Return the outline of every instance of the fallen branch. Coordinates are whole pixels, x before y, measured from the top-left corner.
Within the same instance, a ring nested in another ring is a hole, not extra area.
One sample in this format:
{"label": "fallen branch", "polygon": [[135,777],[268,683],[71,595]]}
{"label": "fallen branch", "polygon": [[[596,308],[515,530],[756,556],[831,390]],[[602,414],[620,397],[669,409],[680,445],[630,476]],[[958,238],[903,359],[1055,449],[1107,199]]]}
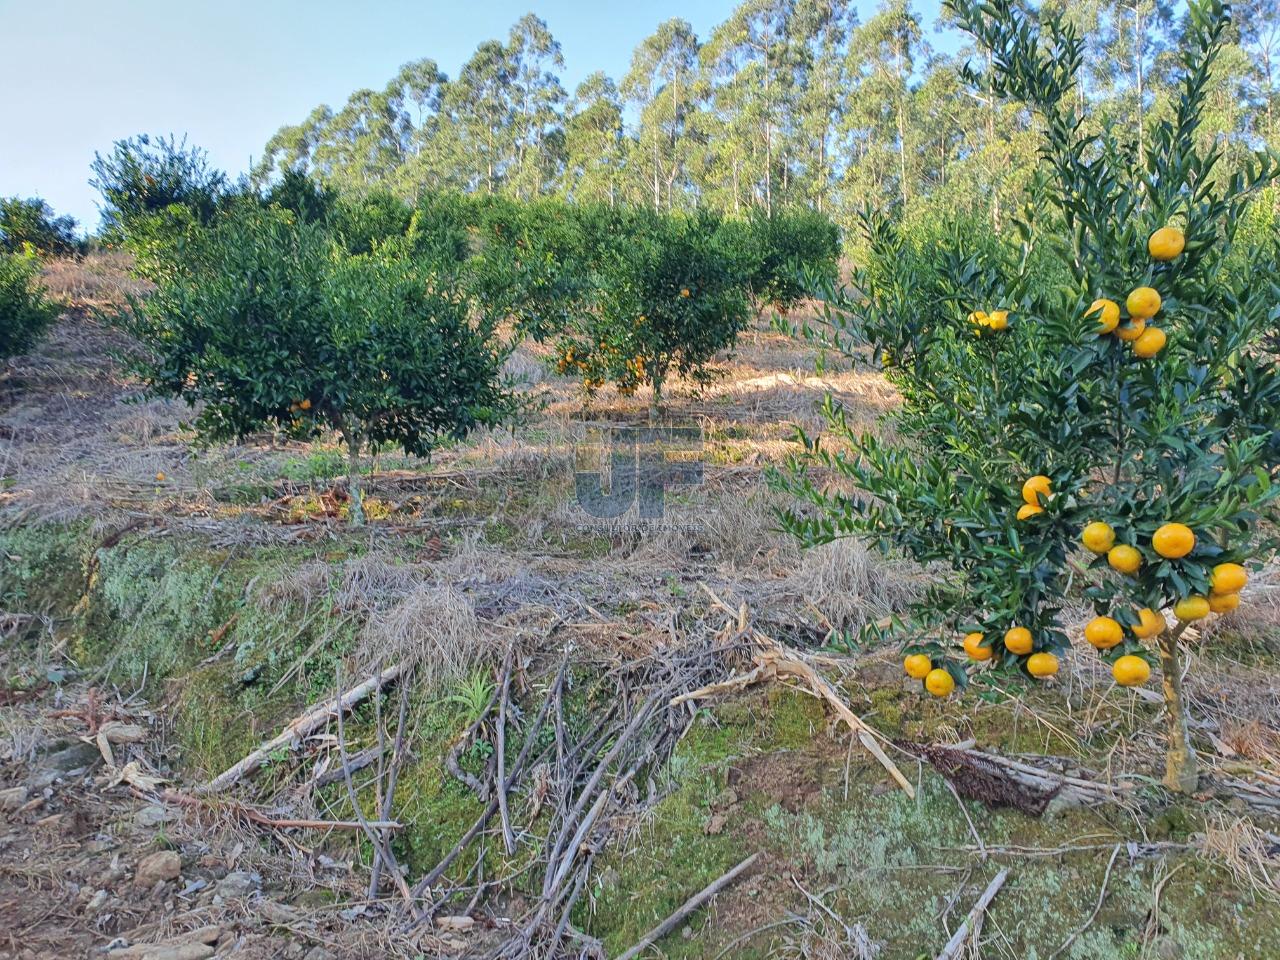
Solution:
{"label": "fallen branch", "polygon": [[311,710],[292,721],[278,734],[196,791],[201,794],[217,793],[233,785],[262,766],[273,752],[283,747],[291,746],[320,727],[339,714],[347,711],[383,686],[398,679],[409,665],[402,661],[371,677],[341,695]]}
{"label": "fallen branch", "polygon": [[758,852],[752,854],[688,900],[662,922],[642,936],[637,943],[620,955],[616,960],[633,960],[645,949],[672,931],[687,917],[713,898],[753,864],[760,857]]}
{"label": "fallen branch", "polygon": [[[310,819],[273,818],[245,805],[229,801],[220,808],[247,822],[276,829],[363,830],[363,825],[357,821],[337,821]],[[172,790],[165,790],[160,796],[164,802],[182,806],[209,809],[220,809],[199,797]],[[404,830],[404,824],[390,820],[366,822],[367,827],[386,830]]]}
{"label": "fallen branch", "polygon": [[936,960],[955,960],[960,954],[962,948],[974,931],[980,928],[985,912],[1006,881],[1008,874],[1008,868],[1001,870],[989,884],[962,923],[938,955]]}
{"label": "fallen branch", "polygon": [[[743,689],[754,684],[771,680],[796,679],[803,681],[811,693],[828,704],[851,731],[861,744],[882,766],[909,797],[914,798],[915,788],[876,741],[876,733],[852,711],[835,689],[802,654],[754,629],[751,634],[758,650],[752,655],[754,666],[751,670],[678,696],[671,701],[672,706],[691,700],[704,699]],[[702,588],[721,609],[733,616],[739,633],[746,632],[747,611],[744,603],[736,612],[704,583]]]}

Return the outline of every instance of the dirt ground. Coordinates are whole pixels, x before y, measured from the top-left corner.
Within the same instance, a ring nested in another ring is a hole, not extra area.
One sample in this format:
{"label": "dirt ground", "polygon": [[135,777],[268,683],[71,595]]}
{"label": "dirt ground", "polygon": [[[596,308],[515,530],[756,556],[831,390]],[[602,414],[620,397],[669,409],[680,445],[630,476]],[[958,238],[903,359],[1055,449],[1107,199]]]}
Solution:
{"label": "dirt ground", "polygon": [[[829,390],[870,430],[894,401],[894,390],[872,371],[814,372],[813,352],[759,322],[707,391],[672,396],[671,417],[698,430],[701,482],[668,491],[661,521],[586,516],[575,493],[575,473],[600,468],[604,427],[645,422],[647,396],[586,400],[522,346],[509,367],[537,404],[523,424],[440,451],[430,463],[388,454],[369,463],[370,525],[355,531],[344,521],[343,461],[334,448],[275,441],[202,449],[190,440],[179,405],[144,398],[116,357],[129,347],[90,309],[113,303],[114,291],[68,271],[58,279],[79,299],[46,343],[0,379],[0,957],[504,957],[538,898],[549,834],[572,803],[554,761],[530,762],[527,774],[449,870],[410,909],[389,878],[369,897],[372,846],[353,820],[383,800],[384,762],[361,768],[348,789],[338,776],[350,753],[387,756],[400,694],[394,685],[281,749],[227,793],[201,794],[201,786],[308,709],[387,663],[413,662],[405,687],[404,761],[389,809],[399,831],[390,845],[407,885],[431,871],[484,810],[499,728],[513,731],[504,770],[527,741],[531,758],[557,752],[563,733],[537,735],[539,703],[564,713],[563,737],[590,736],[649,700],[662,722],[632,781],[608,764],[602,813],[567,861],[567,878],[581,878],[553,951],[535,939],[526,955],[618,956],[698,892],[754,853],[749,869],[639,955],[651,957],[935,957],[1000,869],[1009,873],[967,955],[1009,958],[1269,957],[1280,932],[1280,576],[1255,576],[1240,612],[1213,625],[1194,649],[1188,683],[1197,741],[1209,771],[1201,796],[1180,802],[1157,787],[1163,734],[1156,691],[1119,691],[1087,651],[1071,655],[1061,678],[1017,699],[993,693],[934,703],[901,678],[896,649],[851,647],[840,639],[900,609],[930,575],[850,541],[803,553],[777,528],[765,470],[787,457],[794,428],[820,429],[819,403]],[[773,680],[670,708],[662,683],[710,684],[749,670],[755,634],[800,652],[872,731],[911,786],[910,797],[812,691]],[[943,778],[924,757],[926,745],[961,745],[1106,788],[1106,801],[1077,803],[1057,788],[1034,813],[975,772]]]}

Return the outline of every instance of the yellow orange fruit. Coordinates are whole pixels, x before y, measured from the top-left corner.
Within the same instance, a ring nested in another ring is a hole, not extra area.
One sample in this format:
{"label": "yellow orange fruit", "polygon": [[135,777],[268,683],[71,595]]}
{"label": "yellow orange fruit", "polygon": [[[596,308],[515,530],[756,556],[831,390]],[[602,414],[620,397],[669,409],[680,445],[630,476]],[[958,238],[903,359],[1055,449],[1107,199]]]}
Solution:
{"label": "yellow orange fruit", "polygon": [[156,481],[161,483],[166,480],[166,476],[164,472],[158,472],[155,476]]}
{"label": "yellow orange fruit", "polygon": [[1120,306],[1114,301],[1103,298],[1094,300],[1086,312],[1086,316],[1097,315],[1099,321],[1098,334],[1103,335],[1108,334],[1115,330],[1119,323],[1120,317]]}
{"label": "yellow orange fruit", "polygon": [[1212,568],[1210,581],[1212,592],[1219,594],[1238,593],[1246,584],[1248,580],[1247,570],[1241,565],[1234,563],[1221,563]]}
{"label": "yellow orange fruit", "polygon": [[1115,530],[1108,524],[1101,521],[1092,521],[1083,528],[1081,539],[1082,544],[1093,553],[1102,554],[1110,550],[1115,541]]}
{"label": "yellow orange fruit", "polygon": [[1132,290],[1126,299],[1126,307],[1130,316],[1136,318],[1149,319],[1153,317],[1159,312],[1162,301],[1160,295],[1154,288],[1147,286],[1142,286]]}
{"label": "yellow orange fruit", "polygon": [[1051,481],[1049,477],[1044,475],[1035,475],[1026,480],[1021,489],[1022,498],[1026,504],[1040,506],[1040,497],[1047,499],[1051,494]]}
{"label": "yellow orange fruit", "polygon": [[1151,672],[1150,666],[1143,658],[1133,655],[1126,655],[1117,659],[1112,668],[1113,677],[1116,683],[1123,686],[1134,686],[1143,684],[1150,678]]}
{"label": "yellow orange fruit", "polygon": [[688,288],[682,288],[679,295],[683,298],[688,298],[692,295]]}
{"label": "yellow orange fruit", "polygon": [[1163,615],[1148,607],[1138,611],[1139,623],[1130,628],[1134,635],[1141,639],[1149,639],[1157,636],[1166,629],[1167,623]]}
{"label": "yellow orange fruit", "polygon": [[1156,530],[1152,538],[1152,545],[1156,552],[1163,557],[1171,559],[1177,559],[1185,556],[1192,551],[1196,542],[1195,534],[1189,527],[1182,523],[1173,522],[1164,524]]}
{"label": "yellow orange fruit", "polygon": [[1174,226],[1165,226],[1153,232],[1148,241],[1148,249],[1152,258],[1159,261],[1170,261],[1182,253],[1185,247],[1185,236],[1182,230]]}
{"label": "yellow orange fruit", "polygon": [[1005,648],[1011,653],[1018,655],[1025,655],[1031,653],[1033,648],[1033,638],[1029,629],[1019,626],[1015,626],[1007,631],[1004,637]]}
{"label": "yellow orange fruit", "polygon": [[1036,504],[1026,504],[1022,504],[1017,512],[1017,520],[1024,521],[1034,516],[1044,512],[1044,508]]}
{"label": "yellow orange fruit", "polygon": [[1102,650],[1109,649],[1119,644],[1123,639],[1123,629],[1119,622],[1110,617],[1102,616],[1093,619],[1086,625],[1084,634],[1086,641],[1096,648]]}
{"label": "yellow orange fruit", "polygon": [[1202,619],[1210,613],[1210,603],[1204,596],[1192,595],[1178,601],[1175,605],[1173,611],[1178,620],[1186,622]]}
{"label": "yellow orange fruit", "polygon": [[1028,658],[1027,665],[1028,672],[1034,677],[1043,678],[1055,675],[1059,668],[1059,662],[1057,657],[1050,653],[1042,652],[1034,654]]}
{"label": "yellow orange fruit", "polygon": [[1142,564],[1142,555],[1135,547],[1123,544],[1119,544],[1111,548],[1107,553],[1108,563],[1116,571],[1127,574],[1131,574],[1137,571]]}
{"label": "yellow orange fruit", "polygon": [[987,326],[989,323],[989,316],[985,311],[977,310],[971,312],[967,318],[969,323],[979,326]]}
{"label": "yellow orange fruit", "polygon": [[926,690],[935,697],[946,697],[955,690],[955,680],[946,669],[936,668],[929,672],[924,681]]}
{"label": "yellow orange fruit", "polygon": [[991,330],[1000,331],[1008,327],[1008,310],[997,310],[990,313],[986,324]]}
{"label": "yellow orange fruit", "polygon": [[1237,593],[1228,593],[1224,594],[1210,593],[1208,600],[1209,606],[1211,611],[1218,614],[1225,614],[1237,608],[1240,603],[1240,595]]}
{"label": "yellow orange fruit", "polygon": [[1146,329],[1146,320],[1134,317],[1129,322],[1116,327],[1115,334],[1121,341],[1133,342],[1139,339]]}
{"label": "yellow orange fruit", "polygon": [[967,655],[975,661],[984,661],[990,659],[993,655],[991,648],[982,645],[984,634],[977,632],[972,632],[965,635],[963,642],[963,647]]}
{"label": "yellow orange fruit", "polygon": [[309,399],[304,399],[299,403],[299,408],[304,411],[311,409],[312,405],[312,401],[308,398]]}
{"label": "yellow orange fruit", "polygon": [[1133,349],[1135,356],[1145,359],[1154,357],[1163,349],[1167,342],[1167,337],[1163,330],[1149,324],[1133,343]]}
{"label": "yellow orange fruit", "polygon": [[904,661],[904,669],[907,675],[915,679],[922,679],[926,677],[932,668],[932,664],[931,660],[927,655],[921,654],[914,654],[906,657]]}

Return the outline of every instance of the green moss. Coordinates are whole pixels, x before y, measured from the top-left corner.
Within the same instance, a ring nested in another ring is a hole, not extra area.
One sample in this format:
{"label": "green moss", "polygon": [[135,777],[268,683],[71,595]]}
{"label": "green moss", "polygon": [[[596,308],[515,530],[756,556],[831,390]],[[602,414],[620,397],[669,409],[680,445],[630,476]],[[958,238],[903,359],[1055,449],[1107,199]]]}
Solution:
{"label": "green moss", "polygon": [[87,524],[40,524],[35,526],[0,529],[0,610],[63,618],[70,616],[85,587],[87,565],[92,554],[93,544]]}
{"label": "green moss", "polygon": [[254,713],[236,688],[240,685],[229,676],[226,666],[213,665],[187,674],[181,679],[182,696],[175,698],[174,727],[175,737],[181,749],[181,759],[185,769],[204,778],[209,778],[224,770],[256,747],[264,737],[262,731],[255,733],[251,723]]}

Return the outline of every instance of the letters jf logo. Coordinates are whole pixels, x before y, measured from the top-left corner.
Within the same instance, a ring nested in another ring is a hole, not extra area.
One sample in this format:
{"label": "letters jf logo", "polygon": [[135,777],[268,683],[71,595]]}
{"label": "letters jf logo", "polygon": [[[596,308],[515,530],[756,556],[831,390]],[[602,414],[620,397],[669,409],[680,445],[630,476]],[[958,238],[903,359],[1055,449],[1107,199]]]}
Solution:
{"label": "letters jf logo", "polygon": [[608,493],[605,492],[605,479],[601,472],[576,472],[575,484],[578,503],[589,516],[599,519],[614,519],[625,515],[636,502],[640,519],[656,519],[664,516],[664,498],[666,489],[671,486],[700,484],[703,476],[703,464],[695,459],[671,459],[672,454],[690,455],[701,449],[701,431],[696,427],[618,427],[607,430],[605,448],[609,454]]}

